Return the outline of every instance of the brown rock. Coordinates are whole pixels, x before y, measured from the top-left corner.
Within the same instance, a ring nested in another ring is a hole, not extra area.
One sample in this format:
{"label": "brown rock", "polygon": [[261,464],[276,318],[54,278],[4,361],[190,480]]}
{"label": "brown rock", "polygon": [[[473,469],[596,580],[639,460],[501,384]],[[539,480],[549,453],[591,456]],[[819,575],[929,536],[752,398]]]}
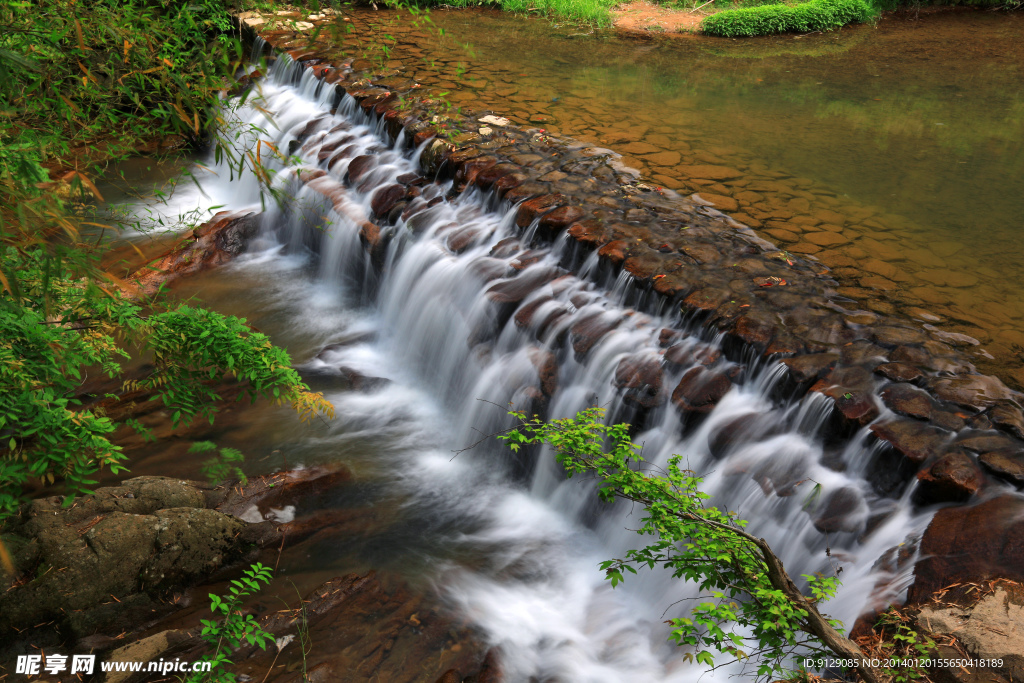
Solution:
{"label": "brown rock", "polygon": [[609,260],[612,264],[617,265],[621,264],[625,259],[629,247],[628,243],[622,240],[616,240],[606,244],[598,250],[598,255]]}
{"label": "brown rock", "polygon": [[888,422],[871,425],[870,429],[876,436],[892,445],[896,450],[913,463],[918,464],[935,458],[946,450],[951,440],[952,435],[948,432],[915,420],[896,420]]}
{"label": "brown rock", "polygon": [[517,212],[516,223],[518,227],[525,228],[531,224],[536,217],[554,209],[564,201],[564,196],[560,194],[548,194],[528,200],[521,204]]}
{"label": "brown rock", "polygon": [[884,363],[875,368],[875,372],[895,382],[912,382],[924,376],[923,372],[918,368],[907,363],[895,362]]}
{"label": "brown rock", "polygon": [[827,378],[819,380],[810,390],[820,392],[833,399],[839,412],[847,421],[859,426],[866,425],[880,414],[873,395],[874,389],[870,371],[860,365],[851,367],[836,367]]}
{"label": "brown rock", "polygon": [[648,354],[639,354],[624,358],[618,364],[613,381],[616,387],[624,390],[623,402],[638,408],[649,409],[661,405],[666,401],[663,391],[663,374],[659,357]]}
{"label": "brown rock", "polygon": [[710,412],[732,387],[732,381],[723,373],[701,367],[695,367],[685,373],[673,392],[672,397],[673,403],[683,412],[703,414]]}
{"label": "brown rock", "polygon": [[882,393],[882,398],[886,405],[895,412],[902,415],[924,419],[928,419],[933,411],[933,401],[929,394],[909,384],[899,383],[886,387]]}
{"label": "brown rock", "polygon": [[993,425],[1015,436],[1020,439],[1024,439],[1024,414],[1020,409],[1015,406],[1007,404],[1001,404],[992,408],[987,414]]}
{"label": "brown rock", "polygon": [[920,550],[921,557],[914,569],[915,582],[908,591],[908,603],[918,603],[927,599],[936,591],[951,584],[964,581],[980,582],[993,578],[1005,578],[1020,582],[1024,580],[1024,505],[1024,499],[1011,495],[1004,495],[971,507],[952,507],[941,509],[935,514],[922,539]]}
{"label": "brown rock", "polygon": [[809,354],[781,360],[789,369],[790,375],[796,382],[804,384],[816,381],[833,368],[838,359],[838,354],[832,353],[823,353],[819,354]]}
{"label": "brown rock", "polygon": [[568,230],[568,234],[579,243],[589,246],[593,248],[604,244],[610,239],[610,235],[608,231],[598,219],[589,219],[571,225]]}
{"label": "brown rock", "polygon": [[371,209],[378,218],[387,216],[397,203],[405,197],[407,189],[403,185],[397,184],[393,184],[381,188],[375,192],[371,201]]}
{"label": "brown rock", "polygon": [[612,314],[597,314],[578,322],[572,326],[571,330],[573,348],[578,357],[583,357],[609,332],[616,328],[621,323],[621,319],[616,315]]}
{"label": "brown rock", "polygon": [[353,159],[350,163],[346,175],[346,181],[351,185],[358,183],[367,173],[377,166],[376,156],[372,155],[363,155]]}
{"label": "brown rock", "polygon": [[537,371],[540,384],[540,388],[544,396],[550,398],[557,391],[558,385],[558,368],[555,355],[549,350],[536,347],[532,347],[528,349],[528,355],[531,362]]}
{"label": "brown rock", "polygon": [[585,211],[581,208],[577,206],[562,206],[548,213],[544,214],[540,220],[540,226],[547,229],[552,232],[563,229],[581,218],[585,215]]}
{"label": "brown rock", "polygon": [[816,529],[823,533],[848,532],[857,531],[862,524],[861,516],[856,514],[863,506],[863,501],[859,492],[851,487],[844,487],[832,492],[825,497],[821,505],[812,516],[813,523]]}
{"label": "brown rock", "polygon": [[739,210],[739,204],[735,199],[726,196],[708,193],[701,193],[697,196],[711,203],[719,210],[727,212],[733,212]]}
{"label": "brown rock", "polygon": [[558,269],[549,267],[534,267],[527,269],[516,277],[500,280],[487,288],[486,293],[488,298],[495,303],[517,303],[526,298],[529,294],[561,274]]}
{"label": "brown rock", "polygon": [[927,381],[926,385],[937,397],[960,405],[977,409],[994,405],[998,402],[1013,398],[1012,392],[996,377],[981,375],[959,375],[961,376],[935,378]]}
{"label": "brown rock", "polygon": [[728,167],[715,165],[681,165],[675,170],[681,175],[687,178],[692,178],[712,180],[726,180],[739,177],[743,175],[740,171]]}
{"label": "brown rock", "polygon": [[1000,452],[991,452],[979,455],[979,462],[998,477],[1010,482],[1019,487],[1024,486],[1024,458],[1020,453]]}
{"label": "brown rock", "polygon": [[710,366],[721,357],[721,351],[716,347],[698,342],[683,342],[672,346],[665,351],[664,358],[667,363],[679,367],[686,367],[696,364]]}
{"label": "brown rock", "polygon": [[916,500],[922,504],[965,501],[979,489],[983,482],[983,475],[972,457],[959,449],[948,453],[937,460],[929,467],[920,471],[917,476],[920,483],[916,492]]}

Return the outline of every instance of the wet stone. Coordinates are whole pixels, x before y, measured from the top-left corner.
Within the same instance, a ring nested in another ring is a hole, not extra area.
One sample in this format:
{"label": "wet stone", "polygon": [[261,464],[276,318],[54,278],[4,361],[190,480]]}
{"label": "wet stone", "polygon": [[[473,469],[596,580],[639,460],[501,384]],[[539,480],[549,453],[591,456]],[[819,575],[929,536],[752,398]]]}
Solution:
{"label": "wet stone", "polygon": [[663,386],[663,375],[660,361],[658,357],[647,354],[639,354],[622,359],[616,368],[614,383],[616,387],[624,390],[623,402],[636,407],[647,409],[657,407],[665,402],[665,397],[662,390]]}
{"label": "wet stone", "polygon": [[898,362],[884,363],[875,368],[875,372],[895,382],[912,382],[924,376],[924,373],[918,368],[910,364]]}
{"label": "wet stone", "polygon": [[598,314],[577,322],[571,329],[573,348],[578,357],[583,357],[607,334],[620,325],[621,319],[615,314]]}
{"label": "wet stone", "polygon": [[916,502],[923,505],[965,501],[983,486],[984,477],[978,465],[971,456],[961,451],[957,450],[947,453],[917,475],[919,485],[915,495]]}
{"label": "wet stone", "polygon": [[926,386],[938,398],[955,403],[962,406],[978,409],[994,405],[998,402],[1012,399],[1012,393],[1000,380],[992,376],[978,375],[960,375],[962,376],[934,378],[926,381]]}
{"label": "wet stone", "polygon": [[1024,413],[1018,408],[1014,406],[1006,404],[994,406],[987,414],[993,425],[1021,439],[1024,439]]}
{"label": "wet stone", "polygon": [[1018,487],[1024,487],[1024,457],[1018,454],[996,452],[994,453],[985,453],[979,456],[979,462],[989,471],[997,477],[1013,484]]}
{"label": "wet stone", "polygon": [[870,429],[878,438],[889,443],[900,453],[913,463],[921,463],[932,459],[945,452],[952,435],[948,432],[915,420],[895,420],[893,421],[871,425]]}
{"label": "wet stone", "polygon": [[723,373],[701,367],[695,367],[685,373],[673,392],[672,401],[682,412],[704,414],[709,413],[728,392],[732,387],[732,381]]}
{"label": "wet stone", "polygon": [[788,367],[791,378],[798,383],[803,384],[815,382],[833,368],[838,360],[838,354],[832,353],[822,353],[820,354],[808,354],[784,359],[780,361]]}
{"label": "wet stone", "polygon": [[393,184],[381,188],[375,192],[371,201],[371,209],[376,216],[380,217],[387,216],[399,201],[405,197],[407,191],[406,187],[400,184]]}
{"label": "wet stone", "polygon": [[897,383],[885,388],[882,393],[882,399],[889,408],[898,414],[927,420],[933,412],[933,401],[929,394],[909,384],[903,383]]}
{"label": "wet stone", "polygon": [[813,522],[816,529],[822,533],[851,532],[858,531],[862,523],[860,516],[853,513],[863,506],[863,501],[859,492],[851,487],[843,487],[827,495],[820,507],[813,516]]}

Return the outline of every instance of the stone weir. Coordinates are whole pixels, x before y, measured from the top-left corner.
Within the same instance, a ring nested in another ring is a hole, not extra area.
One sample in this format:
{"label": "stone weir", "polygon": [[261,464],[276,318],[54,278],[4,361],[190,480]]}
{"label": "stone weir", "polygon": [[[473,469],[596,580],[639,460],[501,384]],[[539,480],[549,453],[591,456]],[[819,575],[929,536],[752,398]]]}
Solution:
{"label": "stone weir", "polygon": [[[326,115],[308,122],[288,152],[319,145],[318,166],[299,169],[300,182],[327,198],[337,212],[357,222],[369,269],[382,270],[396,223],[417,232],[417,214],[441,202],[475,190],[485,195],[493,208],[514,208],[521,239],[493,247],[493,256],[517,255],[511,266],[489,274],[488,296],[522,329],[534,331],[540,341],[568,312],[531,293],[570,271],[625,293],[632,308],[660,313],[679,310],[678,329],[662,329],[660,359],[622,360],[613,380],[641,422],[646,409],[672,402],[686,423],[698,422],[728,391],[767,363],[783,363],[788,374],[775,390],[786,401],[813,391],[832,403],[824,438],[838,445],[853,438],[877,440],[879,456],[873,484],[891,496],[917,478],[916,501],[919,505],[989,500],[1024,485],[1024,418],[1022,398],[996,377],[979,374],[959,348],[965,342],[956,335],[862,310],[836,293],[837,283],[822,263],[783,252],[741,224],[699,201],[651,185],[620,163],[615,152],[549,136],[541,129],[519,129],[493,112],[455,110],[425,96],[417,83],[404,77],[375,74],[370,61],[334,56],[330,47],[289,30],[261,32],[258,37],[301,65],[294,78],[318,79],[317,91],[334,86],[336,107],[348,102],[375,124],[386,146],[416,148],[421,170],[373,190],[377,155],[356,149]],[[574,324],[560,339],[580,358],[619,323],[597,316]],[[484,239],[472,226],[448,225],[445,246],[456,255]],[[529,269],[552,243],[564,245],[561,269]],[[361,213],[345,198],[348,187],[373,194],[370,214]],[[676,386],[665,386],[666,368],[693,365]],[[972,577],[1006,573],[1004,559],[986,568],[972,567]],[[552,355],[539,363],[540,393],[551,396],[544,382]],[[683,330],[713,343],[701,348],[683,340]],[[700,168],[701,177],[712,178],[728,169]],[[738,419],[729,438],[743,438],[744,422]],[[348,165],[341,179],[329,172],[344,160]],[[311,230],[305,238],[312,248],[320,238]],[[435,189],[451,180],[446,198]],[[944,567],[951,582],[957,570]]]}

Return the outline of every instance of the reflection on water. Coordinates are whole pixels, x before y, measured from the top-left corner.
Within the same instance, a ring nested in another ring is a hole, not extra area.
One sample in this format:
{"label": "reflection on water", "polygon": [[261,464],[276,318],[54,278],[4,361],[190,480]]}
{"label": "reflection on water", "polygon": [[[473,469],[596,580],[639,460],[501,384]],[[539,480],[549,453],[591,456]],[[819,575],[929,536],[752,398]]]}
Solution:
{"label": "reflection on water", "polygon": [[356,31],[336,34],[350,53],[376,59],[383,71],[402,72],[461,106],[488,107],[519,122],[612,147],[659,184],[686,192],[698,192],[786,249],[818,258],[838,277],[839,293],[878,313],[902,312],[976,338],[979,366],[1021,384],[1020,354],[1024,345],[1024,262],[1016,248],[1024,222],[1024,54],[1024,15],[975,12],[923,15],[920,21],[893,19],[816,36],[785,36],[739,41],[700,38],[641,42],[484,12],[435,12],[431,18],[446,34],[438,39],[436,28],[408,26],[406,20],[383,12],[355,10],[348,15]]}

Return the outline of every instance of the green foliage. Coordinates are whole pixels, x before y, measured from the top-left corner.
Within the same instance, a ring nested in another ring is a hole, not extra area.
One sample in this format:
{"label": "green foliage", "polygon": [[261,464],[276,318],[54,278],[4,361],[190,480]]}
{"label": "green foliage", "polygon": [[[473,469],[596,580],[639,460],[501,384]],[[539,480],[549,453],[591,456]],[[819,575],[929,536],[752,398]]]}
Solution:
{"label": "green foliage", "polygon": [[[124,455],[110,437],[121,424],[109,419],[97,405],[84,405],[79,394],[89,378],[122,376],[121,363],[136,353],[150,353],[157,369],[149,376],[127,383],[126,389],[142,391],[165,405],[176,427],[197,418],[213,420],[219,398],[215,385],[227,376],[243,381],[241,397],[291,403],[304,420],[333,411],[320,395],[310,393],[290,365],[288,355],[239,319],[188,306],[169,307],[158,298],[141,300],[134,288],[103,269],[104,233],[122,226],[96,224],[84,218],[81,204],[67,201],[50,187],[48,168],[79,168],[65,176],[82,201],[100,195],[84,171],[94,162],[128,156],[144,141],[174,133],[194,139],[215,139],[219,158],[233,153],[220,119],[211,116],[242,55],[241,45],[230,33],[230,17],[226,0],[40,0],[36,2],[0,0],[0,525],[18,508],[24,487],[33,479],[49,485],[62,480],[68,499],[88,491],[101,467],[122,471]],[[230,471],[238,456],[222,449],[217,467],[207,467],[210,477]],[[232,166],[247,164],[246,156],[227,157]],[[128,419],[125,423],[142,430],[141,423]]]}
{"label": "green foliage", "polygon": [[865,0],[811,0],[805,3],[795,5],[773,4],[722,11],[705,18],[701,25],[702,31],[707,34],[725,37],[739,37],[776,34],[789,32],[802,33],[831,30],[851,23],[868,21],[876,13]]}
{"label": "green foliage", "polygon": [[[918,662],[930,659],[936,647],[935,641],[928,637],[918,633],[913,627],[913,619],[893,608],[891,608],[880,616],[876,628],[880,628],[883,635],[878,644],[879,659],[889,662]],[[927,671],[919,666],[901,666],[896,668],[886,667],[882,670],[895,683],[908,683],[927,679]]]}
{"label": "green foliage", "polygon": [[186,683],[234,683],[238,680],[235,674],[227,671],[225,667],[233,662],[229,659],[230,652],[245,643],[265,649],[268,643],[274,642],[273,634],[263,630],[252,614],[243,614],[240,608],[244,598],[260,591],[260,581],[267,585],[272,577],[272,569],[260,563],[256,563],[244,572],[244,577],[232,581],[227,595],[208,594],[211,601],[210,610],[217,618],[202,621],[201,638],[213,647],[213,653],[201,657],[199,661],[212,663],[211,670],[207,672],[194,672],[185,679]]}
{"label": "green foliage", "polygon": [[609,10],[618,4],[617,0],[443,0],[426,0],[423,4],[436,5],[457,8],[488,6],[495,6],[505,11],[527,15],[539,15],[567,21],[600,26],[608,26],[611,22]]}
{"label": "green foliage", "polygon": [[[757,677],[766,677],[785,672],[788,659],[798,648],[803,656],[830,651],[808,627],[812,606],[833,596],[839,584],[834,576],[804,576],[810,595],[791,595],[772,579],[763,542],[743,531],[747,523],[731,512],[706,504],[709,496],[700,490],[701,478],[682,466],[681,456],[672,456],[666,472],[656,473],[647,466],[629,435],[629,424],[605,426],[601,408],[590,408],[573,417],[545,422],[513,412],[521,423],[502,437],[514,452],[526,445],[543,443],[552,447],[567,476],[587,475],[596,477],[599,497],[606,502],[622,498],[642,505],[644,514],[638,534],[655,538],[649,545],[628,552],[625,558],[606,561],[601,566],[614,587],[623,580],[623,572],[636,573],[638,568],[663,566],[675,576],[697,584],[707,597],[685,617],[671,619],[671,639],[688,648],[685,657],[713,667],[722,652],[737,660],[757,660]],[[839,622],[829,621],[834,629],[840,626]]]}
{"label": "green foliage", "polygon": [[265,335],[250,330],[242,319],[184,305],[151,312],[102,281],[76,276],[66,263],[36,247],[22,251],[10,246],[0,247],[0,266],[6,290],[0,302],[0,520],[13,513],[20,502],[21,489],[31,477],[52,483],[61,478],[70,497],[88,491],[95,474],[105,465],[115,472],[123,470],[123,452],[109,438],[119,425],[93,408],[84,408],[76,393],[91,371],[113,378],[121,374],[121,362],[129,357],[129,348],[151,352],[156,370],[146,378],[126,383],[126,389],[150,392],[150,400],[161,400],[176,425],[198,418],[213,421],[220,398],[214,384],[228,375],[244,382],[239,398],[264,398],[279,403],[290,403],[305,421],[331,409],[319,394],[311,394],[291,366],[287,352],[272,345]]}
{"label": "green foliage", "polygon": [[204,461],[200,469],[202,474],[210,484],[216,485],[232,477],[246,484],[247,478],[239,466],[244,460],[244,455],[236,449],[230,448],[219,448],[212,442],[208,441],[194,442],[189,449],[189,453],[213,453],[212,457]]}

